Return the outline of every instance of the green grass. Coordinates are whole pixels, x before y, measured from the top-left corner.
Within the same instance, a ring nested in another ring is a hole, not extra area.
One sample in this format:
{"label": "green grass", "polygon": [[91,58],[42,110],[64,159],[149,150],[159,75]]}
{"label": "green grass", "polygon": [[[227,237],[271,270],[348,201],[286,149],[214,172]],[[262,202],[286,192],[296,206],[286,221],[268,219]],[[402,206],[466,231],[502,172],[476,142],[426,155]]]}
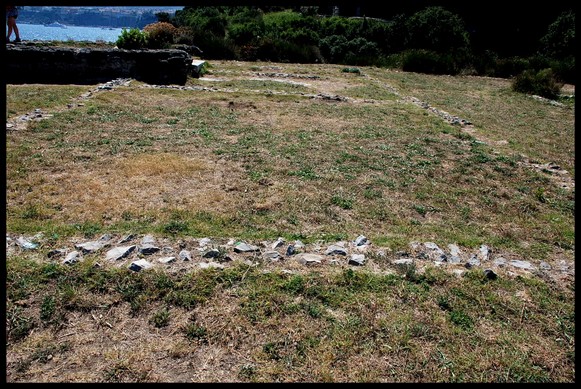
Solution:
{"label": "green grass", "polygon": [[[226,81],[212,83],[214,91],[143,88],[140,82],[95,94],[80,106],[65,108],[72,99],[87,91],[85,86],[7,85],[7,118],[11,120],[39,107],[53,116],[6,134],[6,229],[10,234],[46,234],[41,251],[12,253],[6,260],[6,322],[10,378],[15,381],[32,381],[41,363],[46,380],[95,381],[221,381],[276,382],[574,382],[574,280],[569,288],[540,277],[488,280],[476,269],[459,279],[437,268],[396,267],[372,252],[368,254],[385,272],[337,267],[302,268],[291,275],[256,258],[257,267],[237,262],[221,270],[131,272],[122,266],[97,266],[98,255],[89,255],[80,263],[67,267],[42,256],[48,250],[70,246],[70,242],[105,234],[152,234],[172,240],[206,237],[260,242],[282,237],[307,243],[349,240],[363,233],[378,247],[407,251],[411,241],[432,241],[443,247],[452,242],[472,252],[483,244],[521,259],[553,263],[574,256],[575,191],[558,187],[551,172],[531,169],[524,164],[528,157],[539,163],[554,162],[574,175],[574,105],[556,106],[511,92],[508,80],[420,75],[361,67],[362,76],[341,72],[342,66],[279,64],[281,72],[319,76],[306,81],[310,86],[248,79],[249,66],[220,61],[211,65],[212,75]],[[466,132],[402,98],[412,96],[474,123],[474,131]],[[179,361],[212,368],[193,377],[168,367]],[[357,100],[337,101],[310,97],[317,94],[345,96]],[[72,331],[73,324],[87,331],[86,339]],[[55,340],[67,337],[67,348],[60,349]],[[140,343],[133,343],[122,334],[134,334]],[[62,364],[75,367],[65,372],[56,370]],[[91,355],[102,355],[103,364],[97,364]],[[98,329],[100,340],[90,339]],[[217,354],[232,358],[224,363]]]}
{"label": "green grass", "polygon": [[[182,330],[167,333],[167,342],[182,341],[220,344],[235,341],[239,347],[256,348],[249,358],[255,368],[242,370],[241,379],[258,381],[361,381],[530,382],[558,382],[574,380],[574,303],[569,292],[554,288],[540,280],[526,278],[486,280],[480,271],[474,269],[461,279],[433,267],[418,275],[413,267],[402,269],[399,274],[382,275],[366,270],[337,269],[321,273],[288,274],[278,271],[265,273],[258,267],[251,268],[241,263],[222,271],[214,270],[194,271],[182,275],[153,272],[128,274],[129,270],[96,268],[87,263],[79,263],[69,267],[46,267],[18,258],[11,258],[7,264],[9,277],[7,284],[9,307],[13,297],[57,291],[42,300],[40,318],[33,314],[35,303],[23,309],[9,309],[9,342],[17,341],[33,328],[51,328],[58,333],[59,325],[46,320],[48,306],[66,306],[65,316],[70,318],[88,311],[103,315],[122,301],[140,306],[133,315],[139,315],[159,329],[174,327]],[[91,295],[91,306],[71,304],[70,288],[75,288],[77,298]],[[376,362],[390,360],[390,369],[370,369]],[[247,338],[231,338],[228,329],[238,328]],[[214,317],[223,321],[220,326],[211,326]],[[18,279],[35,280],[26,286]],[[172,309],[155,307],[171,303]],[[195,317],[186,314],[195,310]]]}

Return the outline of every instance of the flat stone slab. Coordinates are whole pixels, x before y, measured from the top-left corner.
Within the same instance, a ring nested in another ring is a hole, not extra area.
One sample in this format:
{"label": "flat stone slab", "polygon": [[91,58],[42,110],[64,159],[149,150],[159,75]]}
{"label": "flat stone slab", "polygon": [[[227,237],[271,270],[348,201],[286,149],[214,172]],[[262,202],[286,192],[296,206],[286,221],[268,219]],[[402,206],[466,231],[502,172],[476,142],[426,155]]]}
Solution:
{"label": "flat stone slab", "polygon": [[536,269],[531,263],[527,261],[517,260],[513,260],[509,261],[509,264],[514,267],[527,270],[536,270]]}
{"label": "flat stone slab", "polygon": [[142,270],[146,270],[152,268],[153,266],[151,263],[143,259],[132,262],[128,268],[131,270],[138,272]]}
{"label": "flat stone slab", "polygon": [[179,259],[183,261],[188,261],[192,260],[192,257],[190,251],[186,250],[182,250],[178,255]]}
{"label": "flat stone slab", "polygon": [[104,247],[108,245],[108,243],[104,241],[90,241],[92,242],[87,242],[74,245],[76,249],[81,251],[83,254],[87,254],[98,251]]}
{"label": "flat stone slab", "polygon": [[136,245],[131,245],[129,246],[124,246],[116,247],[110,250],[106,253],[106,260],[114,261],[122,259],[126,257],[132,252],[136,249]]}
{"label": "flat stone slab", "polygon": [[274,261],[279,259],[280,257],[280,253],[276,251],[272,250],[270,251],[268,251],[264,252],[263,257]]}
{"label": "flat stone slab", "polygon": [[166,257],[158,258],[157,261],[163,264],[168,264],[176,261],[176,257],[174,256],[168,256],[170,257]]}
{"label": "flat stone slab", "polygon": [[160,248],[150,243],[144,243],[146,244],[142,244],[139,248],[139,253],[140,253],[144,255],[150,255],[155,253],[159,251],[161,249]]}
{"label": "flat stone slab", "polygon": [[363,235],[359,235],[355,240],[354,242],[356,246],[360,246],[364,245],[368,243],[368,238]]}
{"label": "flat stone slab", "polygon": [[323,256],[316,254],[302,254],[298,256],[297,257],[297,261],[302,264],[304,265],[315,264],[321,264],[324,258]]}
{"label": "flat stone slab", "polygon": [[365,263],[365,255],[363,254],[352,254],[351,258],[349,259],[348,264],[359,266],[363,266]]}
{"label": "flat stone slab", "polygon": [[347,251],[346,250],[343,246],[337,245],[332,245],[328,247],[325,253],[327,255],[335,255],[333,254],[340,255],[347,255]]}
{"label": "flat stone slab", "polygon": [[77,251],[73,251],[69,253],[68,253],[63,261],[63,264],[72,264],[80,261],[80,253]]}
{"label": "flat stone slab", "polygon": [[257,246],[246,244],[248,243],[241,242],[237,244],[236,244],[234,248],[234,251],[238,253],[254,252],[259,251],[259,248]]}

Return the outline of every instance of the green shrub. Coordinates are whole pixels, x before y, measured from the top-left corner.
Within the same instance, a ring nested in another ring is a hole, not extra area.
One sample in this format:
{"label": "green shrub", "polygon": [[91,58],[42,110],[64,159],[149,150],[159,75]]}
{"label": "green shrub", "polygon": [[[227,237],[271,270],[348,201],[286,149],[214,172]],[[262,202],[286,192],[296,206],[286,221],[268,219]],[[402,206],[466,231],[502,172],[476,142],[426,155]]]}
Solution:
{"label": "green shrub", "polygon": [[170,47],[174,42],[174,37],[178,32],[177,28],[170,23],[166,22],[158,22],[146,25],[143,29],[143,33],[147,34],[147,47],[154,49],[165,49]]}
{"label": "green shrub", "polygon": [[458,73],[458,71],[451,55],[445,54],[441,54],[428,50],[419,49],[417,50],[411,50],[404,52],[402,60],[402,70],[406,71],[430,74],[447,74],[454,75]]}
{"label": "green shrub", "polygon": [[147,47],[147,35],[143,32],[137,28],[126,29],[124,28],[121,33],[116,42],[117,47],[121,49],[126,49],[130,50],[137,49],[141,49]]}
{"label": "green shrub", "polygon": [[406,47],[413,49],[427,49],[442,53],[454,51],[460,49],[469,47],[469,38],[465,28],[463,20],[457,15],[439,6],[433,6],[417,12],[411,16],[406,20],[405,25],[407,32]]}
{"label": "green shrub", "polygon": [[552,69],[548,68],[536,72],[532,70],[526,70],[513,79],[511,87],[514,91],[529,94],[538,95],[546,98],[553,99],[558,98],[562,84],[558,82]]}
{"label": "green shrub", "polygon": [[508,58],[497,59],[495,69],[494,76],[504,78],[511,78],[516,76],[520,74],[526,70],[530,69],[530,63],[527,58],[517,57],[510,57]]}

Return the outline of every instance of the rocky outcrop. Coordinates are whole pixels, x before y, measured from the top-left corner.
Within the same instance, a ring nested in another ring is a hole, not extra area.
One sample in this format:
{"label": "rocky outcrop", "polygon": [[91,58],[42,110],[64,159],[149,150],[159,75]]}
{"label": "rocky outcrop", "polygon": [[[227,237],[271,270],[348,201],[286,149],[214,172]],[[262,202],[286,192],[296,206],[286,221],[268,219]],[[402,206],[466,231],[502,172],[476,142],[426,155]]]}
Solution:
{"label": "rocky outcrop", "polygon": [[5,71],[5,81],[10,84],[37,83],[68,84],[92,84],[105,82],[118,78],[131,78],[151,84],[167,85],[171,84],[184,85],[191,70],[192,57],[184,50],[137,50],[82,48],[46,46],[20,45],[8,44],[6,48]]}

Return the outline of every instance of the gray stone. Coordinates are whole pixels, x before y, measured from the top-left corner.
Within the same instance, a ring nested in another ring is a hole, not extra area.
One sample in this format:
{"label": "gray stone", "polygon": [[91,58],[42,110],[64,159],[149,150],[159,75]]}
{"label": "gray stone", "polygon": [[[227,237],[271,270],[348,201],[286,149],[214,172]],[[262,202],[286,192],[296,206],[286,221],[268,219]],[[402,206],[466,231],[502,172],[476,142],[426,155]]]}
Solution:
{"label": "gray stone", "polygon": [[110,250],[106,253],[106,260],[108,260],[115,261],[126,257],[135,250],[136,246],[137,245],[133,245],[129,246],[126,246],[116,247]]}
{"label": "gray stone", "polygon": [[214,262],[210,262],[206,263],[207,262],[203,262],[199,263],[200,268],[204,269],[213,268],[222,269],[226,268],[222,264]]}
{"label": "gray stone", "polygon": [[201,247],[203,248],[211,244],[211,239],[207,237],[200,239],[199,243],[199,247]]}
{"label": "gray stone", "polygon": [[240,242],[234,246],[234,251],[238,253],[254,252],[259,251],[259,250],[258,246],[250,245],[244,242]]}
{"label": "gray stone", "polygon": [[368,240],[364,235],[359,235],[355,240],[354,242],[356,246],[361,246],[367,244]]}
{"label": "gray stone", "polygon": [[539,265],[540,269],[543,270],[551,270],[551,265],[546,262],[542,261],[541,261]]}
{"label": "gray stone", "polygon": [[217,249],[210,249],[201,256],[204,258],[216,258],[220,256],[220,251]]}
{"label": "gray stone", "polygon": [[304,265],[315,264],[321,264],[324,257],[320,255],[316,254],[310,254],[306,253],[298,256],[297,257],[297,261],[300,263]]}
{"label": "gray stone", "polygon": [[476,255],[472,255],[466,264],[468,268],[472,267],[473,266],[480,266],[481,264],[480,260],[478,258]]}
{"label": "gray stone", "polygon": [[64,249],[54,249],[56,250],[52,250],[47,253],[47,257],[50,258],[56,257],[60,257],[66,254],[66,250]]}
{"label": "gray stone", "polygon": [[295,240],[294,245],[295,248],[297,249],[301,249],[305,248],[305,244],[299,240]]}
{"label": "gray stone", "polygon": [[465,270],[459,269],[454,269],[453,272],[457,277],[461,277],[465,274]]}
{"label": "gray stone", "polygon": [[288,246],[286,251],[286,255],[289,256],[290,256],[295,254],[295,248],[293,244],[292,244]]}
{"label": "gray stone", "polygon": [[274,251],[268,251],[264,252],[263,257],[267,259],[270,259],[274,261],[279,259],[280,255],[278,252],[273,250]]}
{"label": "gray stone", "polygon": [[142,244],[139,248],[139,253],[143,255],[151,255],[159,251],[161,249],[160,248],[150,243],[144,243],[146,244]]}
{"label": "gray stone", "polygon": [[413,263],[413,259],[411,258],[401,258],[392,262],[397,265],[404,265],[411,264]]}
{"label": "gray stone", "polygon": [[512,260],[508,263],[512,266],[518,268],[532,271],[537,269],[528,261],[516,260]]}
{"label": "gray stone", "polygon": [[135,237],[135,235],[133,234],[129,234],[125,236],[117,243],[122,244],[128,242],[134,239]]}
{"label": "gray stone", "polygon": [[131,263],[128,268],[131,270],[138,272],[142,270],[146,270],[152,268],[153,266],[151,263],[143,259],[141,259]]}
{"label": "gray stone", "polygon": [[38,248],[38,244],[30,241],[23,237],[20,237],[16,239],[16,243],[22,248],[28,250],[33,250],[37,248]]}
{"label": "gray stone", "polygon": [[328,247],[325,253],[327,255],[347,255],[347,252],[344,247],[336,244]]}
{"label": "gray stone", "polygon": [[363,266],[365,263],[365,255],[363,254],[352,254],[351,258],[349,259],[348,264],[359,266]]}
{"label": "gray stone", "polygon": [[175,262],[176,258],[175,256],[170,256],[166,257],[158,258],[158,262],[162,263],[163,264],[168,264],[174,262]]}
{"label": "gray stone", "polygon": [[271,247],[273,250],[281,246],[285,243],[285,240],[281,237],[279,237],[272,245]]}
{"label": "gray stone", "polygon": [[442,254],[444,253],[442,249],[436,244],[432,242],[425,242],[424,245],[426,248],[434,251],[438,253],[438,254]]}
{"label": "gray stone", "polygon": [[183,250],[178,254],[178,258],[183,261],[188,261],[192,260],[192,259],[190,251],[186,250]]}
{"label": "gray stone", "polygon": [[141,243],[142,245],[151,244],[153,244],[152,245],[156,243],[155,238],[151,235],[146,235],[142,238]]}
{"label": "gray stone", "polygon": [[459,257],[461,253],[461,252],[458,246],[454,244],[449,244],[448,247],[450,251],[450,255],[453,257]]}
{"label": "gray stone", "polygon": [[454,255],[450,255],[452,256],[447,257],[447,261],[450,263],[455,263],[453,264],[461,263],[462,259],[458,256]]}
{"label": "gray stone", "polygon": [[81,250],[82,254],[87,254],[92,253],[98,251],[104,247],[108,246],[108,243],[104,241],[91,241],[93,242],[89,242],[78,244],[76,244],[75,247],[77,250]]}
{"label": "gray stone", "polygon": [[507,262],[507,260],[505,258],[501,257],[497,257],[493,262],[496,266],[501,267],[502,267],[506,266]]}
{"label": "gray stone", "polygon": [[477,256],[481,261],[488,261],[490,258],[490,250],[488,246],[484,245],[482,245],[479,249]]}
{"label": "gray stone", "polygon": [[80,261],[80,253],[77,251],[73,251],[68,254],[67,255],[63,261],[63,264],[72,264]]}
{"label": "gray stone", "polygon": [[98,240],[103,242],[107,242],[111,240],[112,238],[113,237],[109,234],[105,234],[101,236]]}

